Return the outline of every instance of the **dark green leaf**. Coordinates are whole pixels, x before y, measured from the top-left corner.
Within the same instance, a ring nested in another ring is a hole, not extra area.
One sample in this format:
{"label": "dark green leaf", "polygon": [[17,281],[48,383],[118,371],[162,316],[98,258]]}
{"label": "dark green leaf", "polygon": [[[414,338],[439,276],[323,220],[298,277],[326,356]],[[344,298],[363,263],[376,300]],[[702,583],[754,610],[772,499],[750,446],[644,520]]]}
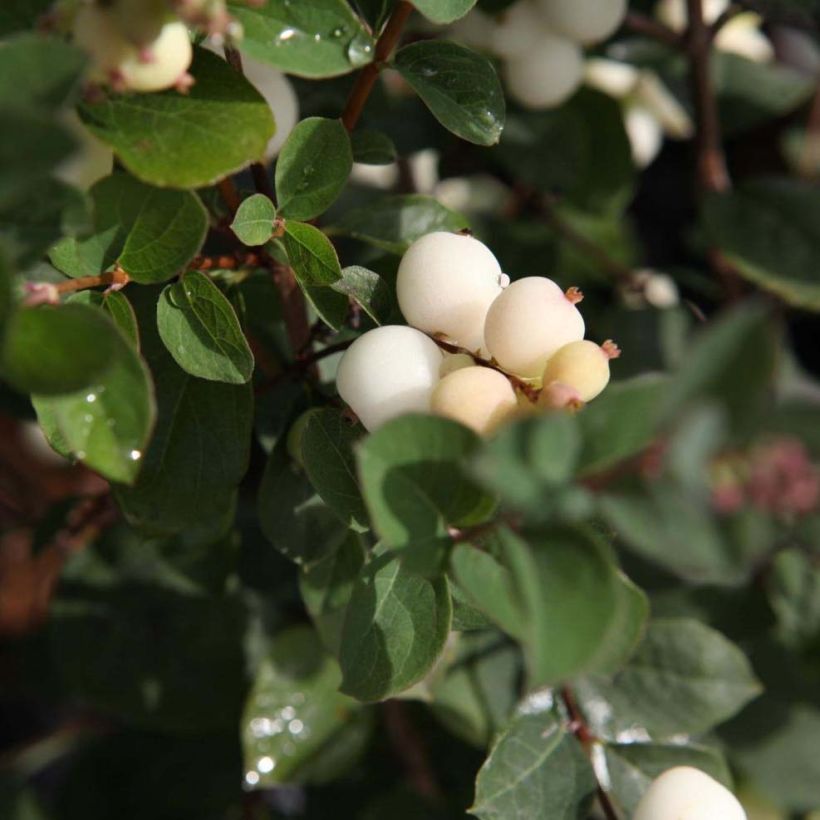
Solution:
{"label": "dark green leaf", "polygon": [[610,793],[625,814],[632,816],[642,796],[652,781],[666,770],[678,766],[691,766],[707,773],[731,789],[732,781],[725,759],[719,751],[703,746],[630,743],[608,745],[603,748],[611,785]]}
{"label": "dark green leaf", "polygon": [[715,245],[720,248],[740,274],[756,285],[778,296],[795,306],[820,312],[820,286],[816,274],[820,259],[820,194],[815,186],[796,180],[772,178],[747,182],[734,191],[721,195],[711,195],[704,204],[703,221],[705,228]]}
{"label": "dark green leaf", "polygon": [[357,453],[363,493],[374,526],[388,547],[419,549],[447,536],[447,526],[474,523],[491,510],[492,500],[463,475],[462,462],[475,451],[480,441],[473,432],[450,420],[429,416],[409,415],[392,420],[364,440]]}
{"label": "dark green leaf", "polygon": [[[136,479],[142,465],[141,461],[155,423],[156,409],[151,380],[147,368],[135,349],[132,341],[116,327],[111,319],[105,318],[109,326],[106,336],[98,335],[95,344],[107,346],[111,358],[103,372],[97,375],[93,382],[79,391],[47,396],[33,395],[32,400],[45,433],[57,450],[73,456],[110,480],[130,484]],[[89,307],[82,310],[105,316],[100,309]]]}
{"label": "dark green leaf", "polygon": [[8,324],[4,349],[2,353],[2,376],[17,389],[25,393],[59,394],[81,389],[95,383],[112,363],[114,357],[111,349],[116,342],[116,331],[107,318],[91,307],[67,304],[60,306],[46,306],[22,309],[13,314]]}
{"label": "dark green leaf", "polygon": [[276,208],[269,198],[263,194],[254,194],[242,201],[230,225],[233,231],[243,244],[250,246],[258,246],[263,245],[272,237],[276,212]]}
{"label": "dark green leaf", "polygon": [[81,50],[59,39],[31,33],[26,33],[4,43],[0,53],[0,106],[35,105],[51,109],[56,109],[66,103],[78,89],[81,75],[87,59]]}
{"label": "dark green leaf", "polygon": [[[424,40],[404,47],[397,52],[394,65],[402,76],[414,89],[443,126],[465,140],[482,145],[492,145],[498,142],[504,127],[505,113],[504,95],[499,79],[491,62],[481,55],[455,43],[438,40]],[[429,6],[440,5],[430,1]]]}
{"label": "dark green leaf", "polygon": [[0,36],[4,37],[12,33],[34,28],[39,17],[50,9],[52,0],[5,0],[0,7]]}
{"label": "dark green leaf", "polygon": [[145,284],[165,281],[185,267],[200,249],[206,234],[208,222],[207,213],[196,195],[186,191],[176,191],[151,187],[126,174],[116,174],[99,181],[91,190],[94,207],[94,232],[90,237],[82,239],[66,238],[52,249],[49,256],[54,265],[69,276],[75,277],[99,274],[117,262],[134,281]]}
{"label": "dark green leaf", "polygon": [[232,384],[242,384],[248,382],[253,374],[254,358],[230,303],[215,284],[205,275],[196,271],[189,271],[177,282],[164,288],[157,307],[157,324],[160,335],[166,347],[180,367],[189,374],[204,379]]}
{"label": "dark green leaf", "polygon": [[139,351],[139,331],[134,310],[127,298],[120,291],[101,292],[92,290],[78,292],[69,297],[68,302],[98,306],[107,312],[110,317],[137,351]]}
{"label": "dark green leaf", "polygon": [[298,220],[309,220],[322,214],[337,198],[347,182],[353,162],[348,132],[339,120],[311,117],[300,122],[289,136],[282,149],[276,164],[275,178],[276,190],[280,210],[286,218]]}
{"label": "dark green leaf", "polygon": [[776,616],[778,632],[784,643],[791,647],[812,649],[820,635],[820,570],[811,557],[796,549],[788,549],[778,554],[766,579],[767,592],[770,604]]}
{"label": "dark green leaf", "polygon": [[478,774],[474,802],[469,812],[482,820],[510,820],[514,818],[584,818],[595,793],[597,782],[591,764],[575,737],[567,732],[551,712],[520,714],[496,742]]}
{"label": "dark green leaf", "polygon": [[244,36],[240,44],[242,52],[255,59],[274,65],[289,73],[307,77],[329,77],[347,73],[371,61],[375,42],[344,0],[313,0],[309,3],[293,2],[289,0],[269,0],[254,6],[232,0],[229,4],[232,15],[243,25]]}
{"label": "dark green leaf", "polygon": [[364,701],[377,701],[396,695],[421,680],[432,668],[443,649],[451,626],[452,608],[447,581],[443,577],[431,580],[408,571],[394,553],[385,553],[374,558],[363,569],[353,591],[344,622],[340,646],[340,660],[343,676],[341,691]]}
{"label": "dark green leaf", "polygon": [[351,136],[353,158],[355,162],[372,165],[389,165],[397,159],[397,152],[394,144],[390,138],[382,132],[371,130],[356,130]]}
{"label": "dark green leaf", "polygon": [[475,4],[476,0],[414,0],[415,7],[426,17],[435,23],[442,24],[450,23],[464,16]]}
{"label": "dark green leaf", "polygon": [[[337,663],[320,644],[316,635],[309,627],[294,627],[275,636],[269,652],[257,671],[255,680],[246,702],[241,724],[245,765],[245,781],[248,787],[268,789],[278,784],[320,781],[338,774],[338,768],[347,768],[356,760],[351,745],[362,747],[367,738],[367,727],[361,705],[338,691],[341,675]],[[342,744],[345,748],[344,760],[333,750]],[[333,767],[333,756],[342,765]]]}
{"label": "dark green leaf", "polygon": [[347,296],[358,304],[376,324],[384,324],[397,314],[398,308],[393,289],[388,285],[386,281],[375,272],[359,266],[350,266],[342,269],[340,279],[332,285],[333,289]]}
{"label": "dark green leaf", "polygon": [[274,129],[273,117],[266,102],[251,84],[219,57],[202,49],[197,48],[191,70],[196,82],[189,93],[183,94],[173,90],[150,94],[114,95],[98,103],[87,103],[79,110],[83,119],[93,133],[111,146],[125,167],[140,179],[156,185],[180,188],[192,188],[208,185],[262,157]]}
{"label": "dark green leaf", "polygon": [[341,329],[345,322],[349,311],[349,303],[344,294],[339,292],[335,289],[320,285],[308,285],[303,288],[305,296],[322,321],[332,329],[337,331]]}
{"label": "dark green leaf", "polygon": [[733,715],[762,691],[744,654],[720,633],[693,619],[660,619],[650,623],[645,638],[625,668],[611,678],[596,677],[577,682],[576,691],[582,701],[592,700],[607,707],[586,710],[594,732],[603,737],[617,737],[619,732],[641,728],[655,741],[679,734],[703,733]]}
{"label": "dark green leaf", "polygon": [[429,232],[448,231],[457,232],[469,226],[465,218],[442,205],[432,197],[420,195],[381,197],[374,203],[347,212],[333,230],[339,233],[361,240],[391,253],[403,254],[412,242]]}
{"label": "dark green leaf", "polygon": [[356,474],[353,446],[365,431],[346,420],[340,411],[330,408],[313,410],[308,414],[301,440],[301,451],[305,470],[312,485],[324,502],[348,525],[363,529],[367,529],[368,521]]}
{"label": "dark green leaf", "polygon": [[334,284],[341,276],[341,267],[334,247],[324,234],[317,228],[309,224],[297,222],[288,222],[285,227],[285,233],[282,239],[290,264],[299,283],[303,286],[320,286]]}

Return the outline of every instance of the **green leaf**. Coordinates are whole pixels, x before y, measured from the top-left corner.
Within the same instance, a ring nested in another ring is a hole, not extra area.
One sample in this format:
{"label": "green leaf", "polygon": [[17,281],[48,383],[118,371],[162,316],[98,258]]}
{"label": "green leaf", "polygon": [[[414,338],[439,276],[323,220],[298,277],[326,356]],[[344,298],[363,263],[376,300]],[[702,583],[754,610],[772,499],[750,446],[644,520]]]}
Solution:
{"label": "green leaf", "polygon": [[333,553],[300,573],[299,587],[306,608],[316,628],[324,643],[334,655],[338,656],[345,612],[351,597],[354,586],[365,560],[365,551],[359,535],[351,532],[341,546]]}
{"label": "green leaf", "polygon": [[349,134],[340,120],[311,117],[300,122],[290,134],[282,149],[276,164],[275,177],[276,191],[280,210],[286,218],[298,220],[309,220],[322,214],[337,198],[346,184],[351,170],[353,161]]}
{"label": "green leaf", "polygon": [[94,232],[90,237],[82,239],[66,238],[53,248],[48,257],[58,269],[73,277],[99,274],[117,262],[135,282],[147,284],[165,281],[182,270],[200,250],[207,231],[208,215],[195,193],[151,187],[126,174],[113,174],[94,185],[91,194],[94,205]]}
{"label": "green leaf", "polygon": [[348,525],[361,529],[367,529],[368,520],[356,473],[353,446],[365,431],[346,420],[340,411],[328,408],[314,410],[309,413],[301,436],[301,451],[305,469],[312,485],[324,502]]}
{"label": "green leaf", "polygon": [[[245,781],[249,787],[266,789],[281,784],[321,781],[339,773],[337,768],[348,768],[355,760],[354,747],[362,748],[368,736],[368,722],[360,704],[338,692],[341,676],[337,663],[320,644],[314,631],[308,627],[293,627],[276,635],[267,656],[260,665],[244,708],[241,727],[245,765]],[[345,749],[340,757],[340,747]]]}
{"label": "green leaf", "polygon": [[349,310],[349,304],[348,299],[334,288],[320,285],[308,285],[303,288],[305,296],[322,321],[335,331],[339,331],[345,323]]}
{"label": "green leaf", "polygon": [[139,331],[135,312],[129,301],[122,292],[115,291],[103,292],[87,290],[72,294],[67,301],[73,303],[91,305],[101,307],[109,316],[137,351],[139,351]]}
{"label": "green leaf", "polygon": [[395,548],[411,548],[415,551],[446,537],[447,527],[473,523],[489,511],[492,501],[463,474],[462,464],[478,447],[479,439],[472,431],[450,420],[423,415],[407,415],[391,421],[364,439],[357,453],[363,493],[374,526],[386,545]]}
{"label": "green leaf", "polygon": [[499,141],[505,120],[505,103],[500,81],[491,62],[481,55],[455,43],[439,40],[425,40],[403,47],[395,56],[394,66],[420,97],[443,126],[461,138],[480,145],[493,145]]}
{"label": "green leaf", "polygon": [[363,129],[354,131],[351,137],[351,144],[354,162],[372,165],[390,165],[397,159],[397,150],[392,140],[385,134],[379,131]]}
{"label": "green leaf", "polygon": [[250,246],[258,246],[263,245],[272,238],[276,208],[269,198],[263,194],[254,194],[242,201],[231,223],[231,228],[239,240],[244,244]]}
{"label": "green leaf", "polygon": [[[13,311],[11,271],[4,249],[0,246],[0,363],[2,363],[2,353],[7,323]],[[0,366],[0,373],[2,373],[2,366]]]}
{"label": "green leaf", "polygon": [[464,16],[475,4],[476,0],[414,0],[414,6],[426,17],[433,22],[439,24],[445,24],[450,23]]}
{"label": "green leaf", "polygon": [[107,346],[110,354],[109,364],[93,383],[79,391],[49,396],[33,395],[32,400],[45,433],[58,451],[69,454],[110,480],[129,484],[134,481],[142,465],[141,461],[155,423],[156,407],[149,372],[131,342],[99,308],[88,307],[83,310],[104,317],[109,326],[107,336],[98,336],[94,344]]}
{"label": "green leaf", "polygon": [[497,632],[488,630],[461,634],[458,638],[455,658],[448,665],[442,676],[433,683],[431,709],[449,730],[473,745],[484,748],[507,723],[515,706],[518,692],[518,682],[521,672],[521,658],[517,648]]}
{"label": "green leaf", "polygon": [[219,537],[228,523],[227,516],[232,509],[236,487],[247,469],[251,433],[253,398],[250,385],[231,385],[195,378],[184,372],[165,349],[156,327],[156,290],[138,289],[133,296],[142,334],[142,349],[155,381],[158,411],[157,429],[143,459],[142,471],[134,488],[117,488],[116,497],[129,523],[143,531],[158,534],[171,534],[187,530],[191,536],[201,529],[213,540]]}
{"label": "green leaf", "polygon": [[87,306],[66,304],[59,306],[43,306],[35,308],[23,308],[12,315],[8,323],[4,348],[2,352],[2,373],[4,378],[18,390],[25,393],[60,394],[85,388],[100,378],[113,361],[112,346],[116,344],[116,331],[104,315]]}
{"label": "green leaf", "polygon": [[341,691],[363,701],[377,701],[396,695],[421,680],[431,669],[442,652],[451,626],[452,608],[447,581],[443,577],[432,580],[408,571],[394,553],[385,553],[374,558],[364,567],[354,588],[345,618],[340,645],[340,660],[343,676]]}
{"label": "green leaf", "polygon": [[820,285],[815,274],[820,258],[820,192],[810,183],[782,178],[755,179],[742,184],[734,191],[720,195],[712,195],[705,200],[702,216],[703,225],[712,241],[727,257],[737,271],[746,279],[797,307],[820,312]]}
{"label": "green leaf", "polygon": [[788,647],[812,649],[820,635],[820,570],[812,559],[799,550],[793,548],[782,551],[775,557],[770,571],[766,577],[767,596],[777,619],[777,630],[781,639]]}
{"label": "green leaf", "polygon": [[566,730],[550,711],[518,716],[497,740],[477,776],[474,803],[469,812],[482,820],[510,820],[514,818],[584,818],[596,791],[597,782],[590,763],[576,738]]}
{"label": "green leaf", "polygon": [[619,668],[637,644],[648,613],[648,605],[642,593],[624,579],[612,565],[606,545],[590,532],[575,530],[557,530],[543,534],[529,544],[508,530],[501,530],[504,561],[510,570],[516,595],[524,614],[525,629],[522,639],[528,670],[529,689],[562,682],[580,674]]}
{"label": "green leaf", "polygon": [[46,37],[41,34],[25,33],[5,42],[0,50],[0,106],[41,106],[48,109],[55,109],[70,101],[79,86],[81,75],[86,63],[86,56],[80,49],[56,37]]}
{"label": "green leaf", "polygon": [[403,254],[412,242],[428,233],[438,231],[459,231],[468,227],[468,222],[464,217],[445,207],[432,197],[420,195],[399,195],[380,198],[374,203],[348,211],[333,228],[335,232],[347,235],[394,254]]}
{"label": "green leaf", "polygon": [[254,367],[254,358],[231,304],[216,285],[205,275],[196,271],[187,271],[179,281],[164,288],[157,307],[157,326],[163,342],[177,363],[185,372],[200,378],[231,384],[243,384],[251,379]]}
{"label": "green leaf", "polygon": [[269,0],[253,6],[232,0],[229,4],[230,12],[243,26],[244,36],[239,45],[242,53],[296,75],[319,78],[345,74],[373,60],[375,42],[344,0],[313,0],[309,3],[292,2],[288,0]]}
{"label": "green leaf", "polygon": [[720,633],[695,620],[681,619],[659,619],[651,622],[644,639],[627,665],[613,677],[593,677],[575,683],[576,693],[582,701],[594,702],[607,707],[585,710],[594,732],[602,737],[617,738],[618,733],[641,728],[655,741],[681,734],[697,734],[705,732],[733,715],[760,693],[761,688],[745,655]]}
{"label": "green leaf", "polygon": [[191,71],[196,81],[190,92],[183,94],[173,90],[149,94],[112,95],[100,102],[84,104],[80,110],[81,117],[94,134],[112,147],[124,166],[140,180],[163,187],[191,188],[209,185],[261,158],[274,131],[274,121],[268,104],[246,79],[213,53],[196,48]]}
{"label": "green leaf", "polygon": [[341,277],[341,267],[334,247],[321,230],[309,224],[289,221],[285,227],[285,233],[282,239],[290,264],[299,283],[303,286],[321,286],[333,284]]}
{"label": "green leaf", "polygon": [[703,746],[627,743],[604,746],[604,753],[611,786],[610,793],[625,814],[632,816],[642,796],[652,781],[669,768],[680,766],[690,766],[700,769],[731,789],[732,783],[727,764],[723,756],[718,750]]}
{"label": "green leaf", "polygon": [[366,268],[359,266],[349,266],[341,270],[341,278],[332,285],[333,289],[353,300],[378,325],[388,323],[391,318],[397,315],[398,308],[394,292],[384,279],[376,273]]}
{"label": "green leaf", "polygon": [[668,386],[668,379],[652,374],[612,384],[596,401],[589,404],[577,417],[583,436],[583,443],[580,459],[581,472],[587,474],[602,471],[641,452],[652,442],[657,435],[663,402]]}
{"label": "green leaf", "polygon": [[274,547],[287,557],[304,567],[308,568],[334,553],[344,541],[348,531],[343,521],[322,501],[305,475],[295,467],[287,455],[285,443],[280,439],[270,454],[259,490],[257,505],[260,525],[264,534]]}

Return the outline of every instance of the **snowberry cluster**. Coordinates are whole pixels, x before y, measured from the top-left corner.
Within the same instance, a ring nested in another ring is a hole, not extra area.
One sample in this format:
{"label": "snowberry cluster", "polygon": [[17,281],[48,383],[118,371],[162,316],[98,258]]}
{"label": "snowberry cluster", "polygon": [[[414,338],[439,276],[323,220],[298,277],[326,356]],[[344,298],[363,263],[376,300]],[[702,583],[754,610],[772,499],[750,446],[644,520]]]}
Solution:
{"label": "snowberry cluster", "polygon": [[594,44],[604,40],[616,30],[625,16],[627,0],[519,0],[495,18],[474,10],[457,27],[457,34],[469,44],[488,51],[503,60],[506,83],[511,95],[523,105],[535,109],[548,108],[561,105],[583,82],[584,62],[582,46]]}
{"label": "snowberry cluster", "polygon": [[453,418],[482,434],[492,432],[502,421],[537,408],[576,408],[598,395],[609,381],[609,360],[620,353],[612,341],[600,346],[584,339],[585,325],[577,306],[582,294],[574,287],[565,292],[554,282],[544,277],[527,277],[510,283],[490,249],[469,235],[437,232],[423,236],[411,245],[401,260],[396,282],[399,306],[410,326],[381,326],[360,336],[343,355],[337,373],[338,392],[370,431],[396,416],[408,412],[429,412]]}
{"label": "snowberry cluster", "polygon": [[[74,40],[90,57],[89,79],[93,82],[108,85],[119,91],[152,92],[174,87],[184,90],[190,86],[192,79],[188,73],[193,54],[191,41],[187,26],[164,0],[143,1],[133,0],[118,0],[107,4],[85,2],[79,6],[74,20],[73,31]],[[180,10],[191,15],[205,13],[210,0],[191,1],[180,5]]]}
{"label": "snowberry cluster", "polygon": [[746,813],[737,798],[719,782],[698,769],[686,766],[678,766],[665,771],[650,784],[633,815],[633,820],[746,820]]}

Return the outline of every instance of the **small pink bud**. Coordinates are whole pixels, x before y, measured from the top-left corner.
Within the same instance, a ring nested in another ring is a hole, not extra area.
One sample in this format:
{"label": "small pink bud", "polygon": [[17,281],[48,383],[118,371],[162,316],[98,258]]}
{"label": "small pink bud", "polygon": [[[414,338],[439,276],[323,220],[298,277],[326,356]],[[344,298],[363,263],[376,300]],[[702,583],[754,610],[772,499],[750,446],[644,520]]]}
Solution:
{"label": "small pink bud", "polygon": [[55,284],[49,283],[25,283],[24,287],[25,297],[22,303],[28,307],[32,307],[44,304],[59,304],[59,292]]}
{"label": "small pink bud", "polygon": [[565,291],[565,295],[568,300],[574,305],[578,304],[583,300],[584,296],[582,291],[577,287],[574,286],[569,288]]}
{"label": "small pink bud", "polygon": [[563,409],[578,410],[582,408],[584,403],[581,399],[579,392],[573,387],[557,381],[554,381],[542,388],[539,400],[542,405],[554,409]]}
{"label": "small pink bud", "polygon": [[601,349],[607,359],[611,360],[621,357],[621,351],[617,344],[612,339],[607,340],[601,345]]}
{"label": "small pink bud", "polygon": [[138,52],[138,61],[143,64],[149,64],[156,61],[156,56],[154,50],[149,46],[142,46]]}
{"label": "small pink bud", "polygon": [[186,71],[181,74],[174,84],[174,88],[181,94],[187,94],[195,83],[195,79],[191,74]]}

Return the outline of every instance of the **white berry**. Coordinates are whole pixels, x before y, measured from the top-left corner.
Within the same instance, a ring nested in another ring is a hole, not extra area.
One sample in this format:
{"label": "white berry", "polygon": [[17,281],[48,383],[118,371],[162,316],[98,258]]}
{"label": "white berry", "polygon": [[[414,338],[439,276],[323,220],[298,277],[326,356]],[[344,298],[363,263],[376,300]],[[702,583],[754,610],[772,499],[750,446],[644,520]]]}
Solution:
{"label": "white berry", "polygon": [[583,54],[578,45],[563,37],[542,31],[535,47],[506,61],[504,65],[504,74],[509,92],[521,104],[529,108],[538,109],[554,107],[559,105],[572,95],[582,82],[584,70]]}
{"label": "white berry", "polygon": [[556,32],[582,44],[593,44],[604,40],[616,30],[624,19],[626,12],[627,0],[537,0],[539,8],[547,24]]}
{"label": "white berry", "polygon": [[414,328],[403,326],[383,326],[369,331],[359,337],[343,355],[338,366],[336,381],[339,394],[360,419],[365,428],[372,431],[394,417],[411,412],[429,412],[432,391],[438,381],[442,358],[441,350],[429,337]]}
{"label": "white berry", "polygon": [[471,352],[484,351],[483,327],[488,308],[502,290],[499,283],[502,275],[498,261],[485,245],[473,237],[445,232],[435,232],[424,236],[414,242],[405,253],[399,266],[396,286],[399,306],[408,323],[430,334],[441,334]]}
{"label": "white berry", "polygon": [[191,63],[193,51],[188,31],[183,22],[175,21],[164,24],[158,38],[142,50],[131,49],[126,58],[122,60],[118,67],[123,83],[129,90],[141,92],[159,91],[174,86],[187,70]]}
{"label": "white berry", "polygon": [[534,5],[526,0],[519,0],[499,14],[490,42],[490,49],[497,55],[504,58],[512,58],[530,50],[539,47],[539,38],[543,31],[543,23]]}
{"label": "white berry", "polygon": [[564,294],[556,283],[544,277],[527,277],[511,283],[492,304],[487,314],[484,333],[488,350],[503,369],[527,379],[539,380],[550,357],[564,345],[583,338],[585,327],[583,318],[573,302]]}
{"label": "white berry", "polygon": [[693,767],[679,766],[665,771],[651,783],[637,807],[633,820],[746,820],[746,814],[736,797],[720,783],[705,773]]}
{"label": "white berry", "polygon": [[446,376],[436,385],[431,398],[431,410],[435,413],[458,421],[481,435],[489,434],[501,423],[510,417],[518,409],[518,399],[508,379],[502,374],[490,368],[479,366],[471,366],[455,370]]}
{"label": "white berry", "polygon": [[551,406],[550,393],[546,388],[556,383],[572,388],[581,402],[587,402],[599,395],[609,382],[610,376],[609,361],[620,353],[612,342],[607,342],[603,347],[587,340],[579,340],[563,346],[549,359],[544,370],[542,381],[545,389],[539,403]]}

